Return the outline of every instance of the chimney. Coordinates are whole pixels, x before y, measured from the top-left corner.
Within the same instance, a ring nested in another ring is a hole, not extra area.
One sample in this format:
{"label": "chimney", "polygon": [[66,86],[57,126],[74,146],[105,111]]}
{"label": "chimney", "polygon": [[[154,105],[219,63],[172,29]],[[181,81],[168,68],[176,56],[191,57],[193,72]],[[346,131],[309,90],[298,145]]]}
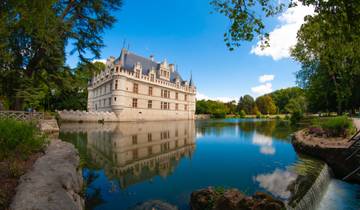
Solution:
{"label": "chimney", "polygon": [[170,72],[174,72],[175,71],[175,67],[174,64],[169,64],[169,66]]}
{"label": "chimney", "polygon": [[153,61],[154,61],[154,55],[150,55],[150,60]]}

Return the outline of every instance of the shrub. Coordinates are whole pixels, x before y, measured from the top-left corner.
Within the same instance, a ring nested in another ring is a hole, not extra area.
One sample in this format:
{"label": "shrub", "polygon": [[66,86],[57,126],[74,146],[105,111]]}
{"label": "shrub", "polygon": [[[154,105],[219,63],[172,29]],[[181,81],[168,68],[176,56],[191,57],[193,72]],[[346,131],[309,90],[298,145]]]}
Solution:
{"label": "shrub", "polygon": [[25,158],[30,154],[34,152],[40,151],[43,147],[45,142],[45,136],[41,134],[34,123],[14,120],[15,119],[0,119],[0,160],[2,160],[10,155],[21,155]]}
{"label": "shrub", "polygon": [[298,124],[303,117],[303,113],[298,111],[294,111],[296,112],[293,112],[290,118],[290,121],[292,125]]}
{"label": "shrub", "polygon": [[349,117],[345,116],[339,116],[337,117],[332,117],[324,119],[317,119],[313,121],[313,125],[320,128],[324,130],[325,134],[330,137],[346,137],[352,134],[355,130],[354,126],[351,119]]}
{"label": "shrub", "polygon": [[239,112],[240,118],[245,118],[246,114],[244,110],[242,110]]}

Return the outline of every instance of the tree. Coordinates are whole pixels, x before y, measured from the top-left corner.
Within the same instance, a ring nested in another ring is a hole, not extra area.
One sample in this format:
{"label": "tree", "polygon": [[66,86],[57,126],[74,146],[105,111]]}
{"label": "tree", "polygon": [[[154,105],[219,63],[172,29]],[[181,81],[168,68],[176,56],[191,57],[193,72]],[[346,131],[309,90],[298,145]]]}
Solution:
{"label": "tree", "polygon": [[275,104],[274,103],[271,97],[267,95],[263,95],[265,96],[261,96],[256,99],[256,103],[255,101],[257,107],[262,114],[275,114],[277,109]]}
{"label": "tree", "polygon": [[[278,1],[264,0],[240,0],[242,1],[234,0],[212,0],[211,3],[214,7],[216,11],[224,15],[228,18],[230,22],[230,26],[228,30],[224,35],[224,40],[229,50],[234,50],[234,47],[238,47],[241,41],[252,41],[254,38],[259,36],[262,37],[264,46],[268,45],[268,40],[269,34],[264,31],[265,26],[263,22],[263,17],[270,17],[275,15],[282,11],[285,5],[286,4],[278,4]],[[257,13],[254,11],[257,10]]]}
{"label": "tree", "polygon": [[241,110],[245,111],[246,114],[251,114],[253,113],[253,109],[255,102],[252,96],[248,95],[244,95],[243,97],[240,97],[240,99],[238,103],[237,110],[239,113]]}
{"label": "tree", "polygon": [[[76,53],[82,62],[87,63],[92,59],[100,57],[100,50],[104,45],[101,36],[104,30],[111,27],[115,21],[115,17],[110,14],[121,7],[121,0],[44,0],[40,1],[36,0],[4,0],[0,4],[0,80],[6,82],[1,86],[0,95],[6,96],[10,101],[13,108],[21,108],[17,106],[24,101],[36,105],[40,105],[45,103],[37,103],[49,97],[51,90],[57,89],[62,82],[62,74],[67,71],[64,65],[65,59],[65,47],[71,43],[73,47],[72,54]],[[34,96],[33,93],[39,93]]]}
{"label": "tree", "polygon": [[302,96],[305,96],[304,90],[298,87],[290,87],[292,88],[288,88],[277,90],[269,94],[268,94],[273,100],[277,108],[279,113],[288,113],[288,111],[286,108],[287,104],[293,99],[295,99]]}
{"label": "tree", "polygon": [[357,86],[360,81],[360,47],[360,1],[354,0],[322,1],[318,0],[308,0],[302,2],[305,4],[311,4],[315,6],[316,15],[312,16],[306,17],[306,22],[302,26],[298,33],[298,42],[292,52],[292,56],[302,64],[302,69],[298,72],[297,76],[300,85],[304,87],[308,93],[310,105],[314,110],[323,111],[336,111],[340,114],[345,110],[352,110],[360,106],[360,95]]}

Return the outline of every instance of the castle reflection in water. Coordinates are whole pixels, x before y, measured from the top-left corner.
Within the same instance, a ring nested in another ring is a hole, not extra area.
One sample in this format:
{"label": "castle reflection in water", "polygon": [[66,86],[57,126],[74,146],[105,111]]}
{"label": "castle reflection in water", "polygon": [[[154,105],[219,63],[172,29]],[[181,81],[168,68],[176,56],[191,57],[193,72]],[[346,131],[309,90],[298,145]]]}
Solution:
{"label": "castle reflection in water", "polygon": [[84,143],[74,145],[87,148],[77,148],[81,151],[85,150],[91,161],[105,170],[107,177],[111,179],[119,179],[121,189],[126,188],[131,185],[151,179],[158,175],[166,177],[173,172],[183,157],[191,157],[195,149],[195,125],[194,121],[175,121],[169,122],[160,121],[156,122],[144,122],[140,123],[130,122],[100,124],[94,123],[66,123],[61,126],[61,133],[69,139],[76,140],[76,136],[70,135],[82,135],[88,140]]}

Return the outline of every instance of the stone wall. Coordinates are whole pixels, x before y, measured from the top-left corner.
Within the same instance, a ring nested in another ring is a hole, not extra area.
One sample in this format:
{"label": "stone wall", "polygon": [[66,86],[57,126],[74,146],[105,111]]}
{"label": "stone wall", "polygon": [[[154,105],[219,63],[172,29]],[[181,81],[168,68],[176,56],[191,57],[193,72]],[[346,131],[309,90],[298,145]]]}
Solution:
{"label": "stone wall", "polygon": [[86,122],[96,122],[100,120],[104,120],[106,122],[115,122],[119,121],[118,118],[114,112],[92,112],[67,110],[62,110],[64,111],[57,111],[61,120],[64,121],[72,121],[77,122],[81,121]]}
{"label": "stone wall", "polygon": [[131,109],[127,109],[117,112],[93,112],[65,110],[56,112],[60,115],[59,116],[62,121],[66,121],[79,122],[79,121],[86,122],[96,122],[102,120],[105,122],[117,122],[124,121],[122,122],[131,121],[147,121],[170,120],[190,120],[195,118],[194,114],[189,112],[178,112],[174,110],[166,110],[142,109],[138,109],[133,110]]}

